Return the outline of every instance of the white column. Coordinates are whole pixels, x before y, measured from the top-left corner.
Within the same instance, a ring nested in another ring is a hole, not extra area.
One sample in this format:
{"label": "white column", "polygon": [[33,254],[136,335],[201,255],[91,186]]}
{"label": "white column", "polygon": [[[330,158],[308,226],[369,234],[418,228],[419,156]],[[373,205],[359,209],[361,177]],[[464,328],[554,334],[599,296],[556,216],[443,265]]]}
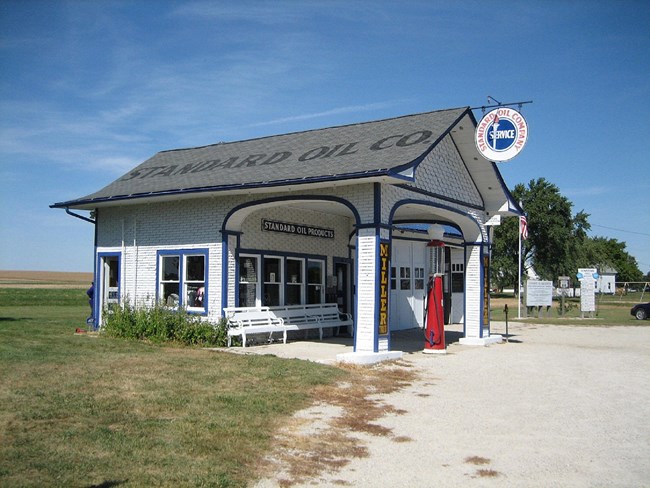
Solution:
{"label": "white column", "polygon": [[466,242],[466,253],[465,268],[466,272],[465,287],[465,337],[461,338],[459,342],[464,345],[487,345],[493,343],[497,343],[502,341],[502,337],[499,335],[482,336],[482,329],[484,325],[483,320],[484,303],[482,294],[483,290],[483,273],[488,272],[483,266],[482,254],[483,244],[480,240],[480,236],[477,236],[476,242]]}
{"label": "white column", "polygon": [[381,290],[381,281],[382,255],[380,247],[381,241],[374,228],[359,229],[359,235],[357,239],[356,280],[357,279],[355,347],[352,353],[339,354],[336,358],[340,361],[363,364],[369,364],[389,359],[399,359],[404,354],[400,351],[390,351],[390,343],[388,334],[380,334],[380,324],[382,311]]}

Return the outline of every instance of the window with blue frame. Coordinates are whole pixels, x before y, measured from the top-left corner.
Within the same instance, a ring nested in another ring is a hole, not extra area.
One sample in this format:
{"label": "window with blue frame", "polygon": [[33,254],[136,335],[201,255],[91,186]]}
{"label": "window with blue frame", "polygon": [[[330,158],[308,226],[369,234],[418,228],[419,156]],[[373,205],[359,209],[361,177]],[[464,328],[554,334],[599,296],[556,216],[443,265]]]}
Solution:
{"label": "window with blue frame", "polygon": [[158,251],[158,296],[160,301],[171,307],[182,307],[191,312],[207,313],[206,273],[207,269],[207,259],[208,251],[203,249],[190,249],[188,250]]}
{"label": "window with blue frame", "polygon": [[275,253],[263,254],[243,253],[239,255],[238,274],[238,297],[237,304],[241,307],[250,307],[323,303],[325,299],[325,285],[326,259],[291,256],[280,256]]}

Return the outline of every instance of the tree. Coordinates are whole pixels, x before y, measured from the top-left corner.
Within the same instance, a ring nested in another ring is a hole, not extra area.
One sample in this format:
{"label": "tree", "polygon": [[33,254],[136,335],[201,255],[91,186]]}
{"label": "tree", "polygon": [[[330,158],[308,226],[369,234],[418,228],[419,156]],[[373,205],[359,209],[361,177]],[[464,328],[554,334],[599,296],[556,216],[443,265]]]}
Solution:
{"label": "tree", "polygon": [[[587,232],[590,228],[588,216],[583,210],[572,216],[573,203],[560,194],[558,187],[543,178],[529,181],[528,187],[517,183],[512,192],[513,197],[520,202],[527,216],[529,239],[522,241],[522,266],[524,273],[531,268],[544,280],[555,280],[560,275],[573,276],[579,267],[595,267],[601,270],[606,266],[617,270],[617,281],[641,281],[643,276],[634,257],[630,256],[625,249],[626,243],[601,237],[588,237]],[[516,287],[518,267],[518,218],[504,219],[501,226],[495,228],[492,244],[491,278],[493,285],[501,289],[505,287]]]}
{"label": "tree", "polygon": [[643,281],[643,274],[639,269],[635,258],[629,255],[625,249],[627,243],[603,237],[593,237],[586,241],[583,248],[580,265],[582,267],[587,267],[596,266],[601,272],[605,268],[613,268],[617,273],[617,281]]}
{"label": "tree", "polygon": [[[587,238],[586,233],[590,228],[587,214],[582,211],[572,216],[572,203],[565,197],[561,195],[558,187],[543,178],[530,181],[527,188],[522,184],[516,185],[512,192],[513,197],[520,201],[527,216],[529,239],[522,241],[522,266],[525,271],[531,268],[543,279],[554,280],[557,276],[574,274],[581,255],[581,246]],[[494,284],[500,288],[517,284],[518,256],[518,219],[506,219],[494,232],[492,252],[492,279]]]}
{"label": "tree", "polygon": [[492,254],[490,270],[492,287],[494,286],[501,290],[509,287],[516,288],[517,282],[518,264],[517,260],[518,252],[518,219],[512,218],[503,219],[501,225],[495,228],[494,235],[492,241]]}

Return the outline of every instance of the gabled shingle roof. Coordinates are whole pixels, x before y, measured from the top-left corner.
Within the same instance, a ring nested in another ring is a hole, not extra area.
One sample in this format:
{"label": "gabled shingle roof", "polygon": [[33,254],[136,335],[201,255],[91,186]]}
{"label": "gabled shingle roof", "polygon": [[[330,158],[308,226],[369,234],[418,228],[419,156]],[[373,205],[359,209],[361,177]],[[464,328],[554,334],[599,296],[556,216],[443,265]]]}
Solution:
{"label": "gabled shingle roof", "polygon": [[99,191],[72,201],[56,203],[53,207],[71,207],[136,198],[195,192],[216,191],[353,179],[376,176],[395,176],[419,163],[469,109],[465,107],[418,114],[376,121],[193,148],[162,151]]}

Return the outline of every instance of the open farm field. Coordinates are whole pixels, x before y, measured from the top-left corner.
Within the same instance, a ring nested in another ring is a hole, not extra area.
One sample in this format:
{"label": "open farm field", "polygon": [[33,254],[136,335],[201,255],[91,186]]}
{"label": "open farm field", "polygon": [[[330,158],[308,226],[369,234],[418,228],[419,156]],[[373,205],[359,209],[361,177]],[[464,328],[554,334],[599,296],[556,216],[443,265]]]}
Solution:
{"label": "open farm field", "polygon": [[93,274],[89,272],[63,272],[41,271],[24,271],[0,270],[0,287],[21,288],[88,288],[93,279]]}

